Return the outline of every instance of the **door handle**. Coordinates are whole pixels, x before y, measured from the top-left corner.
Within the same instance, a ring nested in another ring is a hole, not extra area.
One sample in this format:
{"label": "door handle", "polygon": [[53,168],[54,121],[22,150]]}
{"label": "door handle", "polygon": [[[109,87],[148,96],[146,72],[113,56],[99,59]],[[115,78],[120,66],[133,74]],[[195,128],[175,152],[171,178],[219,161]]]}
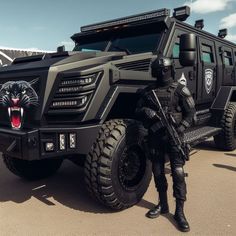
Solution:
{"label": "door handle", "polygon": [[236,75],[235,71],[236,73],[235,69],[233,69],[231,74],[231,78],[233,81]]}

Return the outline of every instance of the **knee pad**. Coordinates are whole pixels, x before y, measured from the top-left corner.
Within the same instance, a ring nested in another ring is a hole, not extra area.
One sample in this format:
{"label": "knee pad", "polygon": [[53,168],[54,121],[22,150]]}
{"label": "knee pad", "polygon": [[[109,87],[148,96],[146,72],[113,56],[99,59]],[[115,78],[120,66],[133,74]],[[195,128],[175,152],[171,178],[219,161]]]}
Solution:
{"label": "knee pad", "polygon": [[184,181],[185,175],[184,170],[182,166],[177,166],[175,167],[174,167],[173,171],[172,175],[173,173],[173,179],[174,177],[177,181],[181,182]]}

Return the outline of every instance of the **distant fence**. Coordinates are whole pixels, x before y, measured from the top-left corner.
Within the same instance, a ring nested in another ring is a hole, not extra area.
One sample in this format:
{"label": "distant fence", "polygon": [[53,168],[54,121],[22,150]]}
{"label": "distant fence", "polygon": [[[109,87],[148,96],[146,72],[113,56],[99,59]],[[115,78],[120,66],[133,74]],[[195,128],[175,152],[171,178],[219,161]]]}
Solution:
{"label": "distant fence", "polygon": [[35,55],[46,53],[46,51],[35,51],[15,49],[4,49],[0,48],[0,67],[2,66],[6,66],[10,64],[16,58],[21,57],[25,57]]}

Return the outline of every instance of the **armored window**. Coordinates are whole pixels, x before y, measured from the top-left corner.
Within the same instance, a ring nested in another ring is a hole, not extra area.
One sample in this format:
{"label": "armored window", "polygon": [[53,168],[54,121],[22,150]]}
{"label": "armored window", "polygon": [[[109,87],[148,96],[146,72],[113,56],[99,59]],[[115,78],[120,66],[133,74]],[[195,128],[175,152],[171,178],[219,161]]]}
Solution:
{"label": "armored window", "polygon": [[180,44],[179,43],[175,43],[173,49],[173,53],[172,51],[173,58],[179,58],[180,50]]}
{"label": "armored window", "polygon": [[228,66],[232,66],[233,65],[232,54],[230,51],[224,51],[224,64]]}
{"label": "armored window", "polygon": [[211,46],[205,45],[203,43],[202,48],[202,61],[208,63],[214,63],[213,51]]}
{"label": "armored window", "polygon": [[124,26],[116,28],[116,27],[112,28],[89,32],[83,32],[76,35],[73,39],[76,44],[74,51],[115,51],[124,52],[127,54],[134,54],[150,52],[156,52],[159,46],[160,40],[162,36],[164,28],[162,24],[158,25],[153,25],[141,25],[133,27],[126,27]]}
{"label": "armored window", "polygon": [[99,41],[95,42],[90,42],[86,43],[79,45],[81,44],[76,44],[75,49],[74,47],[73,51],[84,51],[88,52],[91,51],[95,51],[99,52],[100,51],[104,51],[108,43],[108,41]]}
{"label": "armored window", "polygon": [[131,54],[141,53],[148,52],[153,52],[157,46],[159,42],[160,38],[160,34],[158,33],[149,33],[145,34],[143,33],[138,35],[133,35],[127,36],[129,35],[124,35],[113,40],[109,49],[109,51],[125,51]]}

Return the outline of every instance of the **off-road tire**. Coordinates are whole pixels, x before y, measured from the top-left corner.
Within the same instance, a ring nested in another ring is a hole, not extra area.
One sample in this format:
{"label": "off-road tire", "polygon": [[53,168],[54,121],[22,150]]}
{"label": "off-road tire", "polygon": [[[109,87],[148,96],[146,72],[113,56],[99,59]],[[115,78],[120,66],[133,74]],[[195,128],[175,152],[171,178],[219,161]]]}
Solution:
{"label": "off-road tire", "polygon": [[4,162],[7,168],[14,174],[22,178],[30,180],[37,180],[48,177],[52,175],[59,169],[61,165],[63,160],[61,159],[48,159],[32,161],[23,160],[12,157],[5,154],[3,154],[3,156]]}
{"label": "off-road tire", "polygon": [[224,113],[220,123],[222,128],[222,130],[218,135],[214,136],[214,139],[216,146],[222,150],[229,151],[235,150],[236,148],[236,103],[229,103],[229,104]]}
{"label": "off-road tire", "polygon": [[87,188],[93,197],[94,197],[104,205],[115,210],[121,210],[133,206],[141,200],[149,185],[151,178],[151,163],[146,157],[143,142],[143,138],[146,130],[137,122],[133,120],[114,119],[104,123],[92,148],[85,161],[85,179],[87,186]]}

